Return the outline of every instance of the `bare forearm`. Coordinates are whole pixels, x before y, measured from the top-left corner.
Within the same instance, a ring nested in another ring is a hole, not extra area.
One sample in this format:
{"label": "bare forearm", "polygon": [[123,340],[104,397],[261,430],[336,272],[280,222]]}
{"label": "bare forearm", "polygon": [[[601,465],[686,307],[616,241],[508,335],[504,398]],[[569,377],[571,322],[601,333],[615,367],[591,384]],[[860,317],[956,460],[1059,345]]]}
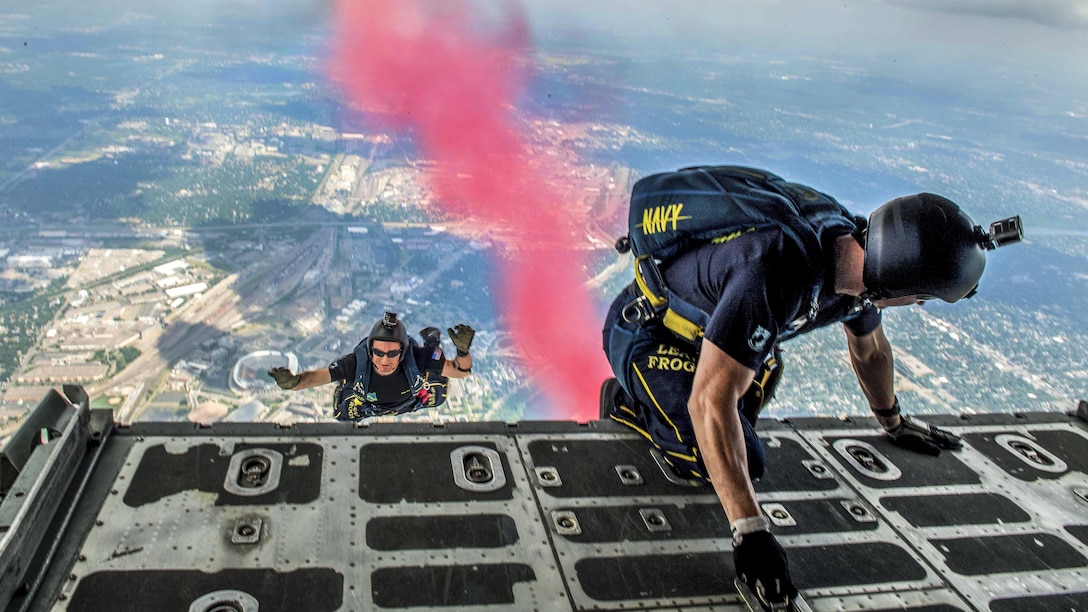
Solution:
{"label": "bare forearm", "polygon": [[689,402],[693,425],[703,460],[712,484],[730,522],[746,517],[761,515],[750,478],[747,467],[747,452],[737,410],[722,410],[721,406],[712,406],[693,402]]}
{"label": "bare forearm", "polygon": [[469,352],[464,355],[458,355],[452,359],[446,359],[443,366],[442,375],[448,378],[458,379],[469,377],[473,363],[472,357]]}
{"label": "bare forearm", "polygon": [[463,355],[456,355],[452,361],[455,368],[466,375],[471,370],[473,363],[471,352],[467,352]]}
{"label": "bare forearm", "polygon": [[321,369],[317,370],[305,371],[299,374],[300,378],[299,382],[292,390],[297,391],[318,386],[325,384],[330,383],[332,379],[328,369]]}
{"label": "bare forearm", "polygon": [[[852,366],[858,379],[859,385],[873,411],[890,409],[895,401],[894,372],[894,359],[891,346],[880,326],[870,334],[863,337],[857,337],[847,332],[848,344]],[[886,418],[878,417],[884,425]],[[898,420],[898,416],[891,419]]]}
{"label": "bare forearm", "polygon": [[890,407],[894,401],[894,370],[890,359],[877,359],[879,360],[856,363],[854,368],[861,388],[872,409],[884,409]]}
{"label": "bare forearm", "polygon": [[747,451],[737,406],[740,396],[751,382],[754,372],[741,364],[710,342],[704,341],[697,366],[688,406],[700,453],[712,484],[730,521],[761,514],[748,470]]}

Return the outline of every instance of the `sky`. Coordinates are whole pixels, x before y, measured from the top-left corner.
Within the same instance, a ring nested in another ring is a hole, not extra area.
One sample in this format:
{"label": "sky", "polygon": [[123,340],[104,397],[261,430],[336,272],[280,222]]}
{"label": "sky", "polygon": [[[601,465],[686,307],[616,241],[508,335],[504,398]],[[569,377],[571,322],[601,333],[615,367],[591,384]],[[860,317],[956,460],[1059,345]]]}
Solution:
{"label": "sky", "polygon": [[817,54],[915,53],[955,47],[958,53],[987,57],[999,62],[1006,59],[1061,60],[1063,67],[1084,76],[1088,69],[1088,0],[848,0],[841,2],[806,0],[637,0],[536,0],[524,3],[539,33],[555,27],[611,32],[625,36],[653,37],[676,44],[720,48],[735,42],[754,50],[810,51]]}
{"label": "sky", "polygon": [[[759,40],[768,46],[801,45],[859,51],[875,46],[957,42],[1010,53],[1035,52],[1064,55],[1082,71],[1088,62],[1088,0],[841,0],[835,3],[822,0],[576,0],[471,0],[472,5],[501,15],[510,4],[522,7],[539,33],[558,27],[636,36],[648,35],[690,44],[719,45],[724,39]],[[91,4],[81,0],[7,0],[0,5],[0,24],[15,15],[51,13],[60,21],[68,14],[97,14],[106,18],[130,11],[198,21],[213,21],[232,14],[266,22],[282,18],[286,25],[310,25],[332,15],[332,0],[189,0],[180,3],[169,0],[97,0]],[[442,7],[443,0],[428,0],[424,3]]]}
{"label": "sky", "polygon": [[[614,37],[633,52],[655,47],[661,50],[700,48],[710,52],[805,53],[817,56],[907,56],[916,55],[1024,65],[1031,69],[1068,76],[1070,82],[1088,82],[1088,0],[842,0],[833,3],[822,0],[547,0],[467,0],[481,12],[509,16],[511,7],[527,16],[532,36],[538,39],[560,36],[579,38],[591,43]],[[334,0],[188,0],[182,3],[160,0],[8,0],[0,5],[0,31],[25,28],[30,36],[43,20],[61,26],[85,19],[90,26],[115,23],[120,15],[154,15],[170,23],[208,23],[239,19],[251,31],[288,37],[328,26]],[[442,11],[443,0],[426,0],[422,3]]]}

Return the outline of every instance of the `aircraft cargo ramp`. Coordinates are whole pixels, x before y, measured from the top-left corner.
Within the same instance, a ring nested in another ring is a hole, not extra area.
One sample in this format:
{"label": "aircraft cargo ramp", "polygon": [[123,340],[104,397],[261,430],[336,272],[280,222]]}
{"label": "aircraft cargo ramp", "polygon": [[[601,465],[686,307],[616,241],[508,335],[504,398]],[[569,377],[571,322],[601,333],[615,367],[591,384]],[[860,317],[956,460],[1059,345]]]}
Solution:
{"label": "aircraft cargo ramp", "polygon": [[[50,392],[4,449],[0,514],[0,601],[9,610],[176,610],[182,612],[304,610],[746,610],[734,587],[728,523],[711,489],[677,481],[660,468],[644,440],[613,423],[534,422],[457,424],[305,425],[287,428],[264,424],[115,424],[110,411],[92,410],[81,387]],[[789,556],[795,581],[814,610],[1088,610],[1088,404],[1082,402],[1077,414],[1020,414],[928,419],[964,437],[964,450],[928,458],[889,445],[869,419],[846,422],[829,418],[760,423],[760,433],[768,447],[768,474],[757,486],[760,502]]]}

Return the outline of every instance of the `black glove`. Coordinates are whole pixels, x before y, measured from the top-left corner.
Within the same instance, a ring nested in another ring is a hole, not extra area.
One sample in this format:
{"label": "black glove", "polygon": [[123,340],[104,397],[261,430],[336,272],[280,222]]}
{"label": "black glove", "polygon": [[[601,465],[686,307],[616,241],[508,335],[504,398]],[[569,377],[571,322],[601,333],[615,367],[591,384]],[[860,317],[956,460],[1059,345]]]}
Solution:
{"label": "black glove", "polygon": [[467,356],[476,330],[466,324],[459,324],[454,327],[447,330],[450,337],[455,347],[458,356]]}
{"label": "black glove", "polygon": [[423,344],[426,345],[430,343],[436,343],[440,341],[440,331],[437,327],[429,326],[420,330],[419,334],[423,340]]}
{"label": "black glove", "polygon": [[784,550],[769,531],[761,530],[738,536],[739,541],[735,541],[733,550],[734,564],[738,576],[758,598],[764,610],[788,608],[798,593],[790,578],[787,558]]}
{"label": "black glove", "polygon": [[927,424],[914,422],[905,415],[901,415],[899,425],[885,430],[887,434],[893,443],[905,449],[933,456],[939,455],[942,449],[955,450],[962,448],[961,438],[949,432]]}
{"label": "black glove", "polygon": [[292,374],[288,368],[280,366],[268,370],[268,375],[273,378],[281,389],[288,390],[295,388],[301,380],[301,374]]}

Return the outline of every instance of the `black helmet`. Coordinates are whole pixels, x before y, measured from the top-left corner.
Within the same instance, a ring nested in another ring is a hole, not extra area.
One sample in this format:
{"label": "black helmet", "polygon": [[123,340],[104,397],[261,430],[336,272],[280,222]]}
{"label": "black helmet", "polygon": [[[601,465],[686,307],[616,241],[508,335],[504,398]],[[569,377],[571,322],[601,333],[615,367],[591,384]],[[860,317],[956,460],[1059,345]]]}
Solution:
{"label": "black helmet", "polygon": [[374,341],[379,340],[400,343],[402,351],[408,348],[409,338],[405,325],[397,318],[397,314],[393,312],[386,312],[384,317],[373,326],[368,337],[368,351],[372,349]]}
{"label": "black helmet", "polygon": [[953,201],[927,192],[894,199],[877,208],[869,217],[864,246],[865,251],[863,281],[868,291],[864,296],[873,299],[887,299],[914,295],[939,298],[949,303],[974,295],[985,266],[985,250],[994,247],[989,236],[978,226]]}

